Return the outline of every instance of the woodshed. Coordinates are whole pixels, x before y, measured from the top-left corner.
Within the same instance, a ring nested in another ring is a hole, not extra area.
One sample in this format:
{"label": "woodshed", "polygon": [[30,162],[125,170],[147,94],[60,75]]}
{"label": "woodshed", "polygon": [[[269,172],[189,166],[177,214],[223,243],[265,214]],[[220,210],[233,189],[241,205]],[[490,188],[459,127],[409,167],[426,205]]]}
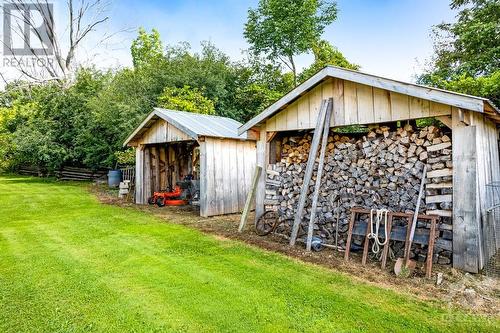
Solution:
{"label": "woodshed", "polygon": [[187,176],[199,182],[199,193],[200,215],[205,217],[239,212],[243,210],[255,166],[256,156],[256,141],[248,138],[246,132],[238,135],[237,130],[241,124],[229,118],[155,108],[127,139],[124,144],[136,148],[135,198],[136,204],[145,204],[150,196],[155,192],[173,188],[177,182],[182,180]]}
{"label": "woodshed", "polygon": [[[340,233],[340,243],[345,242],[349,213],[351,207],[384,208],[397,212],[415,211],[420,180],[425,164],[427,168],[426,185],[419,213],[439,215],[439,236],[435,243],[434,261],[477,273],[496,252],[499,247],[498,214],[488,209],[493,200],[488,195],[488,185],[500,181],[499,136],[500,111],[487,99],[398,81],[350,70],[328,66],[303,83],[240,128],[239,133],[260,132],[257,143],[257,164],[265,170],[259,179],[256,196],[256,217],[268,210],[274,210],[289,218],[294,216],[308,157],[308,152],[322,101],[333,100],[333,106],[329,122],[330,130],[315,224],[315,235],[330,241],[335,230]],[[414,258],[425,260],[425,252],[416,247],[411,249]],[[303,220],[309,219],[311,199],[309,195]],[[336,207],[339,207],[339,220],[335,218]],[[420,222],[418,226],[425,229],[427,224]],[[316,180],[313,175],[311,191]]]}

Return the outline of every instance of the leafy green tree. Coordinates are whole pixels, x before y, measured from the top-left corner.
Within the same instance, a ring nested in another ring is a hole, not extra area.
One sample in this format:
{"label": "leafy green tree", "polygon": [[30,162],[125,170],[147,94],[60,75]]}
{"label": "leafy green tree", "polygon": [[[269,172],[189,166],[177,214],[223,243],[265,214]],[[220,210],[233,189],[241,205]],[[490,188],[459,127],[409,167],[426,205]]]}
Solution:
{"label": "leafy green tree", "polygon": [[280,66],[249,53],[247,59],[239,63],[234,65],[235,79],[229,89],[233,92],[230,96],[228,103],[232,107],[231,117],[239,121],[244,123],[258,114],[289,91],[294,87],[293,78],[291,73],[282,73]]}
{"label": "leafy green tree", "polygon": [[92,120],[85,129],[78,134],[78,142],[84,150],[84,164],[95,168],[112,167],[116,164],[116,157],[115,152],[123,150],[122,143],[130,133],[156,105],[157,94],[152,92],[151,81],[147,74],[128,69],[124,69],[116,73],[107,85],[96,95],[88,101],[89,115]]}
{"label": "leafy green tree", "polygon": [[297,83],[297,70],[294,57],[307,52],[311,50],[312,45],[319,41],[324,31],[325,27],[332,23],[337,17],[337,8],[335,2],[324,0],[260,0],[257,8],[248,10],[248,19],[245,26],[244,36],[251,45],[251,50],[258,55],[264,54],[272,61],[280,60],[293,74],[294,82]]}
{"label": "leafy green tree", "polygon": [[205,97],[198,89],[187,86],[181,87],[183,88],[166,87],[161,95],[159,96],[158,101],[159,106],[167,109],[191,112],[205,114],[215,114],[215,109],[213,101]]}
{"label": "leafy green tree", "polygon": [[431,60],[431,67],[417,80],[421,83],[471,94],[477,94],[491,99],[498,104],[500,103],[498,88],[500,76],[500,2],[496,0],[452,0],[450,7],[459,10],[457,23],[445,23],[435,26],[433,30],[435,54]]}
{"label": "leafy green tree", "polygon": [[132,42],[131,49],[131,53],[134,67],[138,68],[142,67],[146,65],[153,65],[158,63],[163,57],[163,48],[159,33],[156,29],[152,29],[152,31],[149,35],[144,28],[140,27],[138,31],[138,37]]}
{"label": "leafy green tree", "polygon": [[43,169],[53,170],[65,165],[82,166],[84,157],[82,146],[78,141],[79,136],[93,119],[89,118],[90,112],[87,102],[101,89],[109,75],[92,69],[82,69],[77,72],[74,82],[68,88],[64,82],[54,82],[42,84],[30,85],[23,83],[11,85],[3,95],[0,110],[0,131],[5,143],[9,145],[1,151],[4,167],[14,167],[18,165],[25,164],[37,166]]}
{"label": "leafy green tree", "polygon": [[107,71],[100,71],[93,69],[80,69],[74,80],[65,84],[58,82],[31,85],[25,82],[9,85],[4,93],[0,93],[0,169],[23,164],[35,165],[43,169],[53,170],[65,165],[89,167],[93,169],[113,167],[118,163],[128,163],[133,157],[132,151],[123,149],[122,143],[131,132],[155,106],[215,114],[230,117],[243,122],[254,116],[293,87],[292,73],[283,74],[280,66],[252,54],[244,61],[232,62],[229,57],[210,43],[202,43],[201,52],[192,52],[189,44],[169,45],[163,50],[158,32],[148,34],[142,30],[131,48],[134,60],[134,67]]}
{"label": "leafy green tree", "polygon": [[302,82],[306,80],[320,70],[326,66],[331,65],[354,70],[359,70],[360,66],[356,64],[349,62],[341,52],[327,41],[325,40],[320,40],[312,45],[312,50],[315,58],[314,62],[311,66],[307,68],[302,71],[299,77],[299,81]]}

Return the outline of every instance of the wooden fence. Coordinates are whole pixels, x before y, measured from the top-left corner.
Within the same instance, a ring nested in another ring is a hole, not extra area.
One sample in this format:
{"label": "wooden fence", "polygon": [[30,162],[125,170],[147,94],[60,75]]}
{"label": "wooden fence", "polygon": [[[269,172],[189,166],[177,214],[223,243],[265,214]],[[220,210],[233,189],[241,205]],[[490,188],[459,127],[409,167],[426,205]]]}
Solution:
{"label": "wooden fence", "polygon": [[86,168],[70,167],[66,166],[62,168],[51,173],[32,166],[22,166],[17,169],[19,174],[35,176],[43,177],[44,176],[54,176],[60,180],[85,181],[90,181],[98,179],[102,179],[105,180],[107,175],[108,170],[100,170],[94,171]]}

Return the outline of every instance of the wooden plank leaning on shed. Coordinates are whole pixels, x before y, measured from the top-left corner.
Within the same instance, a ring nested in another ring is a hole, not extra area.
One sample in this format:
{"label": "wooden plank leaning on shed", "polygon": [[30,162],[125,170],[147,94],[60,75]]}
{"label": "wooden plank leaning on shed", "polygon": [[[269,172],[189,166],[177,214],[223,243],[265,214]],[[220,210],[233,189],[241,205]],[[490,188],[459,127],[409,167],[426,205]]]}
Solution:
{"label": "wooden plank leaning on shed", "polygon": [[262,171],[262,169],[260,166],[256,166],[255,169],[254,175],[252,181],[251,187],[248,193],[245,205],[240,221],[240,223],[238,231],[241,233],[245,227],[248,215],[250,211],[252,202],[254,198],[259,178]]}
{"label": "wooden plank leaning on shed", "polygon": [[309,185],[312,175],[319,144],[326,118],[327,108],[332,108],[332,98],[328,100],[323,100],[321,106],[320,111],[318,115],[317,122],[310,150],[304,178],[301,190],[296,214],[293,225],[290,241],[291,246],[295,245],[296,240],[304,209],[305,203],[309,189]]}
{"label": "wooden plank leaning on shed", "polygon": [[478,272],[479,242],[478,236],[479,230],[479,220],[476,197],[477,193],[477,180],[476,175],[477,171],[476,132],[475,126],[468,126],[466,127],[457,127],[453,129],[453,179],[454,181],[453,194],[454,201],[453,206],[453,262],[455,267],[471,272]]}
{"label": "wooden plank leaning on shed", "polygon": [[312,240],[314,227],[314,221],[316,217],[316,212],[318,197],[320,191],[321,183],[321,179],[323,171],[325,154],[326,152],[326,147],[328,143],[328,136],[330,127],[326,120],[329,120],[330,118],[333,107],[332,102],[334,100],[330,99],[326,110],[325,119],[325,123],[323,127],[322,135],[321,148],[319,159],[314,191],[311,211],[308,229],[306,248],[307,251],[311,251]]}

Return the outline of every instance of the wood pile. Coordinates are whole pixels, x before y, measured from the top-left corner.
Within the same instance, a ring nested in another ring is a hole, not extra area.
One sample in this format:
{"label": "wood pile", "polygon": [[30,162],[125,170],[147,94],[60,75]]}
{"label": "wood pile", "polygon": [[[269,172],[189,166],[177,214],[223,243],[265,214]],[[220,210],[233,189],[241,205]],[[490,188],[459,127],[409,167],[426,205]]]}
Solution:
{"label": "wood pile", "polygon": [[[424,165],[428,165],[426,190],[420,208],[420,213],[437,214],[441,216],[440,237],[437,241],[434,261],[448,265],[451,261],[452,160],[450,135],[444,133],[436,126],[415,129],[409,124],[394,131],[385,126],[375,128],[365,135],[346,135],[330,132],[321,187],[318,202],[315,235],[320,237],[330,244],[334,242],[336,223],[337,205],[339,218],[338,230],[340,237],[338,244],[344,245],[347,237],[348,221],[351,207],[376,208],[386,208],[392,211],[405,212],[414,212]],[[281,160],[267,169],[266,196],[265,205],[267,210],[277,210],[282,217],[294,218],[312,138],[312,133],[301,134],[281,138]],[[310,215],[311,198],[316,178],[315,171],[310,186],[309,197],[306,203],[306,214],[303,218],[303,225],[306,226]],[[412,247],[413,258],[424,261],[426,250]],[[392,249],[396,255],[403,251],[401,247]],[[360,245],[360,238],[353,243]],[[419,223],[418,227],[427,227]]]}

